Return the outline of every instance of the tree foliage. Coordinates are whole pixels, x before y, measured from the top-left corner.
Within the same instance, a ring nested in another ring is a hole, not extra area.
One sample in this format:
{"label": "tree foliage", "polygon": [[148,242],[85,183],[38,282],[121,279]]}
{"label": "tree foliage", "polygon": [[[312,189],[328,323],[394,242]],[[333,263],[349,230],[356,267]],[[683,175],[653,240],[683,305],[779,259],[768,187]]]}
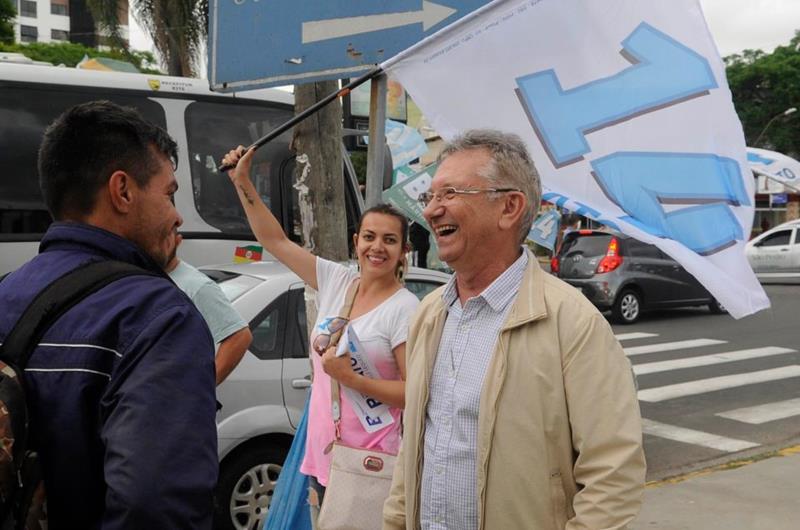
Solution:
{"label": "tree foliage", "polygon": [[[199,54],[207,35],[208,21],[208,0],[130,0],[130,5],[136,19],[153,40],[155,47],[163,59],[170,75],[190,77],[198,75]],[[122,42],[120,38],[120,20],[117,0],[88,0],[89,7],[98,25],[110,35],[113,42]]]}
{"label": "tree foliage", "polygon": [[131,62],[140,71],[146,73],[160,74],[160,70],[153,68],[156,63],[153,54],[147,51],[130,51],[124,52],[118,49],[103,51],[75,43],[63,42],[41,43],[37,42],[26,44],[6,44],[0,43],[0,51],[20,53],[33,60],[49,62],[55,65],[64,65],[68,67],[74,67],[86,56],[91,58],[102,57]]}
{"label": "tree foliage", "polygon": [[[760,50],[746,50],[740,54],[726,57],[727,75],[737,113],[743,125],[748,146],[772,149],[797,158],[800,154],[800,111],[788,116],[782,116],[783,112],[792,107],[800,109],[800,29],[788,45],[778,47],[771,53],[766,53]],[[776,116],[760,140],[758,145],[753,145],[769,122]]]}
{"label": "tree foliage", "polygon": [[13,22],[17,14],[13,0],[0,0],[0,43],[13,43],[15,34],[14,33]]}

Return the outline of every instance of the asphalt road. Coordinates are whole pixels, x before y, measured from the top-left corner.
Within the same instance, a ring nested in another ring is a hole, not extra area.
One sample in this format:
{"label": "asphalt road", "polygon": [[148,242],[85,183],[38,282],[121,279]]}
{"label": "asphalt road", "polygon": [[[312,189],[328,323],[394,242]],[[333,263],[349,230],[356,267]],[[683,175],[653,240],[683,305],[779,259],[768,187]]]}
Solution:
{"label": "asphalt road", "polygon": [[668,310],[644,315],[638,324],[613,327],[637,373],[640,403],[644,422],[644,441],[648,464],[648,480],[655,480],[700,468],[765,452],[800,442],[800,284],[764,285],[773,308],[738,321],[727,315],[713,315],[705,307]]}

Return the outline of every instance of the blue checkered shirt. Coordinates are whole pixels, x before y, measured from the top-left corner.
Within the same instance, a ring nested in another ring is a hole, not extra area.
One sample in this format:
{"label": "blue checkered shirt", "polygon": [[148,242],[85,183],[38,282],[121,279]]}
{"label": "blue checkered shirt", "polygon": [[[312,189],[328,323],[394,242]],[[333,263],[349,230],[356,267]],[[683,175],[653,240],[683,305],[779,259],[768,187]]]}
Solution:
{"label": "blue checkered shirt", "polygon": [[522,252],[521,256],[488,287],[480,295],[469,299],[463,307],[459,300],[454,276],[443,291],[442,297],[448,312],[433,371],[425,421],[424,454],[421,490],[421,526],[423,530],[474,530],[478,526],[477,469],[476,461],[479,403],[485,374],[503,324],[516,298],[528,261],[527,252]]}

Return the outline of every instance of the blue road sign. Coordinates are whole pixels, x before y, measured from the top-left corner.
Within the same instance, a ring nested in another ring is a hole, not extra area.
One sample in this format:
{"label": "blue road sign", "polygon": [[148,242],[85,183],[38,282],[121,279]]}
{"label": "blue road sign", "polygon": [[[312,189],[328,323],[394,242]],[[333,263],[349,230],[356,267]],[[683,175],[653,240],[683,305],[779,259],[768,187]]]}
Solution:
{"label": "blue road sign", "polygon": [[209,59],[208,63],[210,84],[213,90],[229,91],[352,77],[364,72],[485,4],[490,0],[332,0],[308,2],[293,0],[210,0]]}

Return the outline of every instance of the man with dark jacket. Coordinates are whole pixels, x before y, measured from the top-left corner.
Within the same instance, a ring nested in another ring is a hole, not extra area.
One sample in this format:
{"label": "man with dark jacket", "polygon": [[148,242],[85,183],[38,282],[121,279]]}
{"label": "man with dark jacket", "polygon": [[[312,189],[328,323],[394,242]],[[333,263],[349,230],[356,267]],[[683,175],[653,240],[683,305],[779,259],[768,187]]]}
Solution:
{"label": "man with dark jacket", "polygon": [[45,201],[55,220],[42,239],[39,255],[0,282],[0,343],[5,338],[29,303],[45,286],[71,270],[99,260],[122,260],[156,274],[125,277],[90,295],[55,322],[34,350],[25,372],[32,447],[42,455],[49,529],[136,529],[211,528],[212,493],[217,477],[213,344],[208,328],[191,302],[162,271],[175,252],[176,231],[182,222],[172,199],[178,186],[173,173],[177,146],[165,131],[143,120],[135,110],[106,102],[90,102],[69,109],[46,130],[39,154],[40,183]]}

